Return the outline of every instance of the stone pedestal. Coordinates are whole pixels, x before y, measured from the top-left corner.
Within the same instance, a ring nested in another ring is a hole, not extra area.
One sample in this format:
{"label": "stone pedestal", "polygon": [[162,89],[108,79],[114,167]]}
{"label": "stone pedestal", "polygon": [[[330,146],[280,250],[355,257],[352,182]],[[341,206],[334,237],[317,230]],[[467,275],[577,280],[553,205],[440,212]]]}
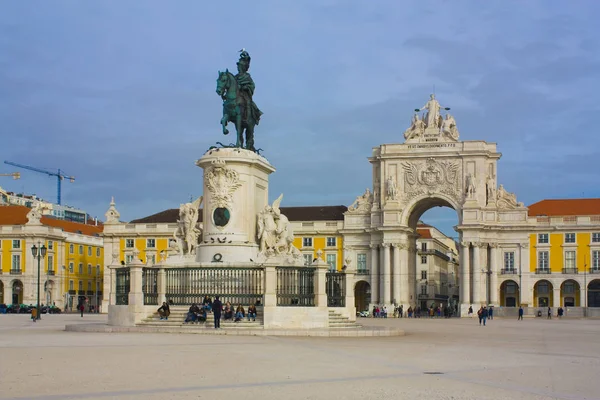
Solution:
{"label": "stone pedestal", "polygon": [[231,262],[249,262],[256,259],[258,250],[256,235],[257,215],[268,203],[268,176],[276,170],[264,157],[248,150],[233,148],[221,148],[208,151],[196,163],[204,172],[203,197],[203,232],[196,258],[196,262],[210,262],[214,261]]}

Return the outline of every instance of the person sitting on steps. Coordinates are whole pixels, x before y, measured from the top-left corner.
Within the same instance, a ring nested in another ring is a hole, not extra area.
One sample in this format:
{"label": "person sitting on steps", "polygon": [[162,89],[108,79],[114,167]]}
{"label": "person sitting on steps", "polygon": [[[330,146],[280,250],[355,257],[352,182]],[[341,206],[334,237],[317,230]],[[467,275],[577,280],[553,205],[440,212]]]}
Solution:
{"label": "person sitting on steps", "polygon": [[245,311],[241,304],[239,304],[236,310],[235,321],[235,322],[239,322],[243,319],[245,315]]}
{"label": "person sitting on steps", "polygon": [[256,321],[256,313],[257,313],[255,305],[250,305],[248,309],[247,318],[249,322],[251,317],[254,321]]}
{"label": "person sitting on steps", "polygon": [[170,310],[169,305],[165,302],[163,302],[161,307],[157,310],[159,314],[160,318],[160,320],[168,320],[168,318],[170,314]]}
{"label": "person sitting on steps", "polygon": [[226,320],[233,319],[233,310],[231,305],[230,302],[227,302],[224,308],[224,319]]}
{"label": "person sitting on steps", "polygon": [[199,314],[200,314],[200,309],[194,302],[190,307],[189,309],[185,320],[184,323],[195,322],[197,322]]}

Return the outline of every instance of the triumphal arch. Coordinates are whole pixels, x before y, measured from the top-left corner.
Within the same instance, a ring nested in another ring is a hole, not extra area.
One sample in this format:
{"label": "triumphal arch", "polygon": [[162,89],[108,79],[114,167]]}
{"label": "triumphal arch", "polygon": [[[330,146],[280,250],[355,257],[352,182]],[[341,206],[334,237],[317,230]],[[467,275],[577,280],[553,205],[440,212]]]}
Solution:
{"label": "triumphal arch", "polygon": [[455,227],[459,238],[460,267],[457,279],[459,290],[461,311],[463,315],[470,305],[497,304],[502,277],[503,253],[508,250],[518,258],[512,261],[527,271],[529,267],[527,252],[528,235],[527,208],[498,182],[497,165],[501,156],[495,143],[474,140],[460,141],[456,122],[447,107],[443,107],[432,94],[429,101],[414,113],[411,125],[404,133],[404,144],[383,144],[373,149],[369,161],[372,166],[372,189],[367,189],[350,207],[345,216],[344,229],[346,253],[367,253],[370,275],[367,282],[370,286],[372,304],[384,305],[388,308],[404,304],[404,309],[417,304],[417,289],[419,278],[416,274],[416,229],[419,219],[424,212],[436,206],[446,206],[457,211],[459,224]]}

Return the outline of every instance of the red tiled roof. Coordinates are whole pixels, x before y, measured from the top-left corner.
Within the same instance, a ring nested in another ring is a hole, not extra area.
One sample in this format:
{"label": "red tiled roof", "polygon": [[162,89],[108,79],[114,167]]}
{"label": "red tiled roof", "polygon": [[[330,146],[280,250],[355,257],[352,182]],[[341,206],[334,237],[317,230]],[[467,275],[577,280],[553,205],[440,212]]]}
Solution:
{"label": "red tiled roof", "polygon": [[419,238],[428,239],[432,239],[430,229],[417,229],[417,234],[421,237]]}
{"label": "red tiled roof", "polygon": [[[56,219],[46,216],[42,216],[41,221],[42,224],[47,226],[59,228],[66,232],[74,233],[78,233],[90,236],[94,236],[99,234],[104,230],[102,225],[97,226]],[[24,225],[28,222],[27,215],[31,209],[25,206],[12,205],[8,206],[0,206],[0,225]]]}
{"label": "red tiled roof", "polygon": [[529,205],[528,216],[551,216],[600,215],[600,198],[593,199],[548,199]]}
{"label": "red tiled roof", "polygon": [[[281,213],[285,215],[290,221],[335,221],[344,219],[344,214],[347,210],[347,206],[309,206],[305,207],[280,207]],[[179,215],[179,209],[170,209],[142,218],[133,220],[129,223],[175,223]],[[200,209],[199,218],[199,222],[202,222],[202,209]]]}

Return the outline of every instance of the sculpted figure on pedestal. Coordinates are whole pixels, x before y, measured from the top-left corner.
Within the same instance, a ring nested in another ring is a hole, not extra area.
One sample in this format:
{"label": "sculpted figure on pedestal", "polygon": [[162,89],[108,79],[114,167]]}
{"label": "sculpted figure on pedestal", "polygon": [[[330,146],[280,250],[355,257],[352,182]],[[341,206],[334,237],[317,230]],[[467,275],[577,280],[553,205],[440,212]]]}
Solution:
{"label": "sculpted figure on pedestal", "polygon": [[487,177],[486,184],[486,191],[487,197],[486,204],[489,205],[494,203],[496,199],[495,196],[495,184],[494,179],[491,175]]}
{"label": "sculpted figure on pedestal", "polygon": [[176,242],[176,248],[180,255],[195,255],[199,239],[202,233],[202,224],[198,223],[199,213],[199,208],[203,200],[203,196],[200,196],[195,202],[182,204],[181,203],[179,211],[179,218],[177,221],[178,226],[173,235]]}
{"label": "sculpted figure on pedestal", "polygon": [[[427,113],[425,119],[427,128],[438,128],[441,126],[441,122],[440,109],[442,108],[439,103],[435,98],[435,94],[431,94],[430,99],[422,108],[414,110],[417,112],[420,112],[427,109]],[[445,108],[443,109],[449,110],[449,108]]]}
{"label": "sculpted figure on pedestal", "polygon": [[391,177],[390,175],[387,179],[386,185],[387,189],[387,199],[390,200],[396,200],[397,198],[397,192],[398,192],[395,178]]}
{"label": "sculpted figure on pedestal", "polygon": [[279,255],[291,255],[297,258],[302,256],[298,249],[293,245],[294,236],[291,224],[286,216],[281,213],[279,207],[283,197],[282,193],[274,202],[272,206],[267,204],[263,210],[259,213],[257,223],[257,238],[259,242],[259,252],[263,255],[267,257]]}
{"label": "sculpted figure on pedestal", "polygon": [[404,137],[406,140],[422,136],[424,132],[425,128],[425,123],[420,119],[418,114],[414,114],[411,125],[404,133]]}
{"label": "sculpted figure on pedestal", "polygon": [[453,116],[448,113],[442,123],[440,130],[441,133],[447,136],[453,140],[457,141],[459,137],[459,133],[454,119]]}
{"label": "sculpted figure on pedestal", "polygon": [[497,197],[497,204],[499,208],[511,209],[512,208],[524,207],[523,203],[517,201],[516,195],[505,190],[502,184],[498,186]]}
{"label": "sculpted figure on pedestal", "polygon": [[366,212],[370,211],[372,205],[373,199],[373,195],[368,187],[363,195],[357,197],[353,203],[348,208],[348,212],[352,213],[357,212]]}
{"label": "sculpted figure on pedestal", "polygon": [[38,202],[37,204],[33,206],[26,216],[28,219],[27,225],[41,225],[42,212],[42,208],[40,204]]}
{"label": "sculpted figure on pedestal", "polygon": [[473,176],[470,172],[466,178],[466,189],[467,197],[470,198],[474,198],[476,189]]}

